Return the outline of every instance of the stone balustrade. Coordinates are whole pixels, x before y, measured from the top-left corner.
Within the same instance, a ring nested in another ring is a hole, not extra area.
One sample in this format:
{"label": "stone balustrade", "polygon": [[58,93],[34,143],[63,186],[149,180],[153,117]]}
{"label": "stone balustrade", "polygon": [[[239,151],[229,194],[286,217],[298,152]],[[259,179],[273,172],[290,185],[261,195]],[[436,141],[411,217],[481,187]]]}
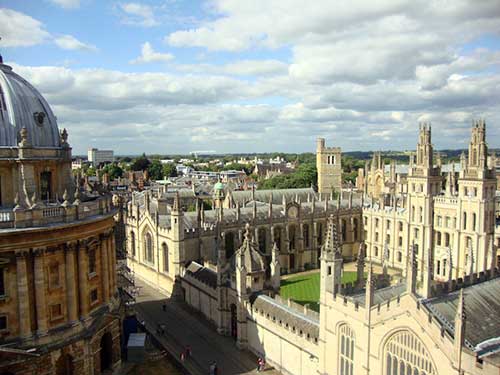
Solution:
{"label": "stone balustrade", "polygon": [[46,205],[42,203],[37,204],[30,208],[24,208],[18,207],[7,209],[0,209],[0,229],[33,227],[59,223],[67,223],[82,220],[101,215],[111,214],[115,210],[110,196],[103,196],[91,201],[68,203],[51,203]]}

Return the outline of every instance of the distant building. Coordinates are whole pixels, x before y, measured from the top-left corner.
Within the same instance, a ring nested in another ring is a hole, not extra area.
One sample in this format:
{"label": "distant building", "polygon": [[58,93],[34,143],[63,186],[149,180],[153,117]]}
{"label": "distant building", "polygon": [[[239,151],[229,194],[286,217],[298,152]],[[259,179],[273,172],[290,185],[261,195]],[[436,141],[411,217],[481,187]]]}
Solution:
{"label": "distant building", "polygon": [[97,166],[101,164],[110,163],[114,162],[114,154],[113,150],[100,150],[96,148],[92,148],[88,150],[88,161],[91,162],[93,166]]}
{"label": "distant building", "polygon": [[331,194],[333,191],[340,192],[342,184],[341,148],[337,147],[325,147],[325,138],[317,138],[317,149],[316,153],[317,157],[317,162],[316,162],[318,174],[318,191],[322,194]]}

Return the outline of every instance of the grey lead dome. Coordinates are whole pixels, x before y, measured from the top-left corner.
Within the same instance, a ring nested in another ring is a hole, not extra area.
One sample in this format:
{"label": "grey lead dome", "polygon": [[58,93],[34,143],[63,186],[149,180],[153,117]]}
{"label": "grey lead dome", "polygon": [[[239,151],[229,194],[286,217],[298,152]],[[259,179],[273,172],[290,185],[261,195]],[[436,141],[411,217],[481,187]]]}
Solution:
{"label": "grey lead dome", "polygon": [[56,119],[50,107],[47,102],[39,92],[33,86],[20,76],[12,71],[10,66],[0,63],[0,147],[17,147],[20,140],[20,132],[23,127],[27,129],[28,142],[34,147],[50,147],[48,148],[60,147],[60,138]]}

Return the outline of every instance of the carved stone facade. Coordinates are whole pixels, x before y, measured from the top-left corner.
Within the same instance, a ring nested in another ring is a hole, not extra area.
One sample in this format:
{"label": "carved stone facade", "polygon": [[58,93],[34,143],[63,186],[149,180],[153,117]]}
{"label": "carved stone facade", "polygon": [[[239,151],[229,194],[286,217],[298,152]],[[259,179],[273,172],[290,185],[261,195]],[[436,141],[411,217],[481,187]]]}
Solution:
{"label": "carved stone facade", "polygon": [[[59,135],[56,121],[48,105],[34,88],[11,71],[10,67],[0,64],[0,93],[9,90],[9,98],[12,102],[4,107],[0,101],[1,125],[9,136],[2,140],[12,142],[12,132],[17,133],[18,144],[0,147],[0,178],[2,199],[0,206],[0,373],[29,374],[98,374],[106,369],[113,370],[120,364],[120,318],[116,313],[119,303],[117,292],[113,208],[111,204],[111,197],[84,193],[75,185],[71,172],[71,149],[67,141],[68,135],[64,129]],[[36,107],[37,113],[20,113]]]}

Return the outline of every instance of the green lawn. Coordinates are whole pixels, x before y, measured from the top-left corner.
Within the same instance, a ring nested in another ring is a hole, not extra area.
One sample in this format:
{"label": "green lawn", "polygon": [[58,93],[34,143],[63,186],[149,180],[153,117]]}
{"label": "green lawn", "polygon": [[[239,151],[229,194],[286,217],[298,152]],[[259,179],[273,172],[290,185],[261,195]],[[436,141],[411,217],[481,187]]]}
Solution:
{"label": "green lawn", "polygon": [[[303,305],[308,303],[310,308],[319,312],[320,274],[319,271],[305,275],[300,275],[281,280],[280,294],[282,298],[287,299],[289,298],[298,303]],[[356,272],[344,272],[342,280],[343,283],[352,282],[356,281],[357,277]]]}

